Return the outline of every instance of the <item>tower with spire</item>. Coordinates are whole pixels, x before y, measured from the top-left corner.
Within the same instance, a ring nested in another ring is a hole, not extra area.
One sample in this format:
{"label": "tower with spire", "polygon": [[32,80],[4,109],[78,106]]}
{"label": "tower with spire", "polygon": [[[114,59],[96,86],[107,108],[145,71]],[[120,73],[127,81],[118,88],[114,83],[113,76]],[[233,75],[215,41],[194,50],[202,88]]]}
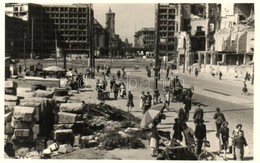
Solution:
{"label": "tower with spire", "polygon": [[115,13],[113,12],[112,11],[110,6],[109,9],[108,13],[106,13],[106,28],[109,32],[110,35],[113,36],[115,35]]}

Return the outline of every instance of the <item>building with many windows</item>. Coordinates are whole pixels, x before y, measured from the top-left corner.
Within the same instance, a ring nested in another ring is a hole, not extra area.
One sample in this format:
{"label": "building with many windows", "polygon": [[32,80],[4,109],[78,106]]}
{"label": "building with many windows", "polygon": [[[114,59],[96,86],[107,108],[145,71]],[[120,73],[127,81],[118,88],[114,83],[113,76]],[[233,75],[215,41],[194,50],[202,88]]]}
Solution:
{"label": "building with many windows", "polygon": [[[29,3],[8,3],[5,7],[5,11],[6,15],[12,18],[17,18],[25,21],[25,31],[23,35],[26,41],[26,55],[28,58],[30,53],[32,58],[36,56],[44,57],[48,57],[53,54],[56,55],[56,51],[57,47],[61,49],[63,54],[69,55],[74,54],[88,56],[89,52],[89,46],[88,31],[90,23],[89,22],[90,18],[89,16],[93,9],[89,7],[89,4],[56,5],[51,4],[51,5],[46,4],[42,5],[35,4]],[[105,29],[96,21],[98,20],[93,20],[94,24],[93,26],[98,29],[93,29],[95,37],[95,49],[103,49],[106,45],[106,35]],[[13,51],[17,54],[11,54],[14,56],[18,56],[21,51],[21,46],[14,46],[10,47],[10,42],[21,42],[22,38],[18,37],[18,36],[11,41],[6,34],[6,40],[7,44],[6,49],[8,51]],[[8,30],[12,30],[17,26],[21,24],[14,23]],[[7,19],[5,24],[10,24],[9,19]],[[102,52],[97,50],[96,54],[100,54]],[[10,32],[6,31],[7,35]]]}

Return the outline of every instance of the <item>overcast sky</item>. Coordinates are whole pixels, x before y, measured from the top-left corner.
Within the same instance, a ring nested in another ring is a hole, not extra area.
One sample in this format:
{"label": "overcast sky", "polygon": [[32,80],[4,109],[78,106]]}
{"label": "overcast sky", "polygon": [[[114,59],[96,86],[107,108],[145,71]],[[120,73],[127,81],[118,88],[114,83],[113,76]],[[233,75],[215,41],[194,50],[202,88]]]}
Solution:
{"label": "overcast sky", "polygon": [[125,40],[125,38],[128,38],[129,42],[134,43],[134,33],[144,27],[154,27],[155,25],[155,4],[151,3],[147,4],[102,4],[94,3],[93,6],[94,12],[94,16],[104,28],[105,27],[106,15],[106,14],[109,10],[110,6],[113,13],[114,11],[115,15],[115,33],[119,35],[122,40]]}

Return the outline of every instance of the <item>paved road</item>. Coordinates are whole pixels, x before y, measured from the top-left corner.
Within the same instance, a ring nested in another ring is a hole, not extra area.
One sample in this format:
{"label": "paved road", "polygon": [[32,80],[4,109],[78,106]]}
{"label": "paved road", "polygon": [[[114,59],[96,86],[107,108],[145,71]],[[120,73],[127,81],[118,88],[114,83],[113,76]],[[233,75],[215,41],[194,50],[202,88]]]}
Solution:
{"label": "paved road", "polygon": [[[207,139],[211,142],[211,146],[210,151],[217,151],[218,141],[215,135],[215,124],[213,118],[212,118],[215,112],[215,107],[220,107],[229,123],[229,127],[231,131],[235,128],[236,124],[242,123],[250,149],[253,151],[253,119],[254,115],[253,106],[253,96],[242,96],[239,90],[240,84],[239,82],[228,79],[221,81],[217,79],[213,79],[206,75],[201,75],[200,78],[196,78],[190,75],[186,74],[180,74],[179,76],[185,79],[185,85],[194,85],[195,89],[195,93],[193,97],[193,105],[190,116],[190,120],[188,123],[189,126],[194,129],[194,124],[191,117],[192,117],[197,103],[201,103],[205,112],[205,122],[207,126]],[[127,89],[131,87],[134,97],[134,102],[135,106],[132,113],[136,116],[141,118],[142,114],[139,105],[140,100],[139,98],[141,90],[150,86],[151,90],[153,87],[153,78],[146,78],[145,72],[144,71],[140,72],[130,72],[130,75],[128,79],[128,84],[126,80],[123,81],[127,84]],[[181,103],[171,103],[170,107],[170,111],[166,113],[167,118],[162,123],[159,127],[160,129],[170,131],[172,132],[173,119],[177,117],[177,110],[181,107]],[[78,100],[85,100],[88,102],[98,103],[99,102],[96,97],[96,92],[83,92],[79,94],[74,94],[76,95],[71,97]],[[106,101],[106,103],[111,105],[116,106],[121,109],[126,111],[126,99],[118,99],[117,101],[113,100]],[[159,83],[159,89],[162,97],[163,95],[163,84],[167,85],[170,82],[162,80]],[[250,155],[246,154],[245,156],[249,159],[252,159],[253,153]],[[149,149],[147,149],[147,160],[149,157]],[[112,73],[115,74],[116,70],[112,68]],[[218,157],[218,161],[222,159],[221,157]],[[211,90],[215,91],[217,92],[206,91]],[[231,159],[231,155],[227,156]],[[162,77],[165,75],[162,73]],[[137,86],[133,88],[135,84]],[[109,95],[113,97],[113,94]]]}
{"label": "paved road", "polygon": [[[193,107],[191,112],[190,121],[196,107],[194,104],[201,103],[205,112],[205,120],[207,127],[207,136],[211,143],[211,151],[217,151],[218,142],[215,136],[215,124],[213,118],[215,111],[215,107],[220,107],[226,118],[229,123],[229,127],[231,131],[235,128],[235,126],[239,123],[243,124],[243,128],[246,134],[246,138],[250,148],[253,152],[253,116],[254,118],[253,109],[253,95],[249,96],[241,95],[241,90],[240,85],[241,81],[234,81],[231,79],[225,79],[220,82],[217,78],[213,79],[206,75],[195,78],[194,76],[186,74],[179,74],[180,78],[184,79],[185,83],[184,85],[194,85],[195,89],[195,93],[193,97]],[[134,95],[135,100],[135,104],[139,104],[139,97],[141,90],[148,90],[147,87],[153,88],[153,78],[145,78],[145,72],[131,72],[127,80],[124,80],[132,91]],[[171,103],[171,112],[166,113],[167,118],[162,123],[158,128],[172,132],[172,127],[174,119],[177,115],[176,111],[182,105],[179,103]],[[168,85],[170,81],[159,80],[159,88],[162,98],[163,96],[163,85]],[[139,109],[135,107],[133,114],[140,117],[142,115]],[[191,121],[187,123],[191,128],[195,129],[194,123]],[[250,160],[253,154],[250,155],[246,154]],[[250,87],[250,91],[254,89]],[[231,155],[227,156],[231,159]],[[162,72],[162,76],[164,75]]]}

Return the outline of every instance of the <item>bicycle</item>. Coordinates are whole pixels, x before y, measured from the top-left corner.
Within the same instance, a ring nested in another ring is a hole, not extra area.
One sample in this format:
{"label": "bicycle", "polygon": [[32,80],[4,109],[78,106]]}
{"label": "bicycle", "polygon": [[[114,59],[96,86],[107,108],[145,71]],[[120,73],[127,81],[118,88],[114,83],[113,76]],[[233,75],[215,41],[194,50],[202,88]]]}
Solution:
{"label": "bicycle", "polygon": [[[216,160],[216,159],[215,155],[211,152],[207,151],[206,147],[207,148],[210,147],[210,142],[207,140],[202,140],[202,148],[200,154],[197,155],[198,160],[204,160],[211,161]],[[190,145],[188,149],[189,152],[195,154],[196,156],[196,146],[197,148],[198,141],[196,141],[195,144]]]}

